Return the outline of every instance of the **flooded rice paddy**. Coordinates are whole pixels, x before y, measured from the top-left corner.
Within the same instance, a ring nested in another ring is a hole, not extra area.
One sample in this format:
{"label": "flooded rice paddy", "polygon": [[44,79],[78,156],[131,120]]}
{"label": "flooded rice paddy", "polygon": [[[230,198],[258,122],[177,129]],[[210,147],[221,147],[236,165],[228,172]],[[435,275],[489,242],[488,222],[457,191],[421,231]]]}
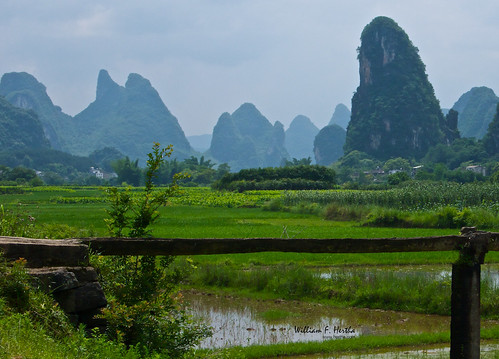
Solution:
{"label": "flooded rice paddy", "polygon": [[[320,304],[297,301],[261,300],[209,294],[195,291],[184,292],[185,298],[193,315],[206,321],[213,329],[213,336],[203,341],[200,348],[220,348],[234,346],[241,346],[297,342],[320,341],[332,339],[340,340],[346,338],[363,335],[411,334],[426,332],[439,332],[449,330],[450,317],[402,312],[353,308],[337,308]],[[375,358],[448,357],[448,348],[425,349],[415,348],[406,351],[372,354],[364,357]],[[483,266],[482,278],[499,287],[499,266]],[[449,266],[443,267],[433,266],[424,270],[432,277],[450,278],[451,274]],[[484,357],[493,357],[499,350],[499,345],[484,346]],[[334,268],[317,272],[322,278],[330,278]],[[422,270],[422,268],[404,267],[398,270],[402,274],[407,271]],[[300,356],[305,359],[333,358],[333,356]],[[497,322],[482,321],[482,327],[497,325]],[[361,356],[347,356],[344,358],[357,358]]]}

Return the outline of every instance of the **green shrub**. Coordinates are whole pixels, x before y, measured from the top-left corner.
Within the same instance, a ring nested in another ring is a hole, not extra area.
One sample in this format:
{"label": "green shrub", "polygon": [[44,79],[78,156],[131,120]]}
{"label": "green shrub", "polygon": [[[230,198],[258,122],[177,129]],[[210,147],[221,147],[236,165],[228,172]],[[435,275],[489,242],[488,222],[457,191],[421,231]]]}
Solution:
{"label": "green shrub", "polygon": [[333,203],[326,207],[325,211],[324,218],[328,220],[351,221],[360,221],[365,219],[369,212],[368,207],[352,205],[348,206],[344,206]]}
{"label": "green shrub", "polygon": [[274,168],[262,168],[244,169],[236,173],[227,173],[219,180],[212,185],[213,189],[235,191],[241,192],[251,190],[306,190],[329,189],[335,186],[336,173],[333,170],[324,166],[314,165],[301,165],[299,166],[280,167]]}
{"label": "green shrub", "polygon": [[4,209],[4,205],[0,205],[0,236],[30,237],[32,237],[35,233],[34,224],[35,218],[27,214],[20,211],[15,212]]}
{"label": "green shrub", "polygon": [[376,207],[369,213],[366,220],[365,225],[369,226],[392,227],[404,227],[408,226],[407,219],[407,214],[402,211],[395,209],[379,207]]}
{"label": "green shrub", "polygon": [[[102,310],[102,316],[108,323],[106,333],[110,339],[136,348],[142,353],[160,353],[170,358],[181,358],[203,338],[211,334],[205,325],[193,321],[182,308],[176,288],[183,276],[181,271],[168,269],[174,257],[163,257],[158,259],[152,256],[126,256],[104,257],[94,256],[94,265],[100,269],[102,277],[101,282],[108,298],[108,307]],[[109,216],[106,220],[110,233],[119,237],[125,235],[132,237],[151,237],[150,227],[159,217],[158,207],[165,205],[167,201],[177,190],[176,177],[171,185],[156,191],[153,181],[165,157],[171,156],[172,146],[160,150],[159,144],[154,143],[153,152],[148,154],[145,183],[145,190],[134,195],[129,187],[122,192],[116,188],[107,189],[111,207],[107,212]]]}

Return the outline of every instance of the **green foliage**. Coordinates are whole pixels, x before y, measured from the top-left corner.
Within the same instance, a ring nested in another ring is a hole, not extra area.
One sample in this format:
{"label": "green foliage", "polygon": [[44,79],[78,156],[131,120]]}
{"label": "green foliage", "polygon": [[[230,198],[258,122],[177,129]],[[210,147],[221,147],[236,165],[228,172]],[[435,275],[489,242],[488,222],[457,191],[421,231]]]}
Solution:
{"label": "green foliage", "polygon": [[349,205],[339,205],[335,203],[332,203],[327,206],[325,211],[324,218],[328,220],[345,221],[361,221],[365,219],[369,213],[369,208],[353,204]]}
{"label": "green foliage", "polygon": [[18,167],[23,167],[42,171],[41,177],[46,184],[53,185],[59,185],[71,183],[88,184],[89,178],[95,180],[95,177],[88,172],[91,166],[95,166],[95,163],[87,157],[74,156],[60,151],[48,148],[34,149],[29,149],[6,151],[0,151],[0,163],[11,168]]}
{"label": "green foliage", "polygon": [[127,155],[125,158],[117,160],[111,163],[111,166],[118,176],[118,183],[125,183],[129,184],[133,186],[139,186],[142,178],[142,172],[138,165],[138,159],[132,162]]}
{"label": "green foliage", "polygon": [[34,226],[35,218],[19,210],[18,211],[6,210],[3,205],[0,205],[0,236],[26,237],[30,237],[34,236],[35,232]]}
{"label": "green foliage", "polygon": [[406,171],[410,171],[412,167],[411,166],[410,162],[406,159],[404,158],[399,157],[391,159],[390,159],[385,162],[383,166],[383,170],[385,171],[396,170]]}
{"label": "green foliage", "polygon": [[483,163],[488,161],[489,157],[481,142],[478,142],[473,139],[464,138],[455,140],[452,144],[448,145],[444,144],[439,144],[429,149],[422,161],[427,166],[438,163],[445,164],[450,169],[457,169],[462,163],[471,161],[475,163]]}
{"label": "green foliage", "polygon": [[470,208],[466,207],[461,210],[451,206],[446,206],[435,210],[425,211],[403,211],[392,208],[374,207],[365,218],[364,225],[368,226],[391,227],[410,227],[433,228],[454,228],[458,229],[467,226],[475,226],[482,229],[495,228],[499,227],[499,215],[483,208]]}
{"label": "green foliage", "polygon": [[[148,154],[147,167],[145,173],[145,189],[137,196],[131,196],[131,187],[121,190],[114,187],[106,190],[111,207],[106,211],[109,217],[105,220],[109,230],[112,234],[118,237],[125,235],[129,237],[139,237],[150,236],[150,230],[147,228],[154,223],[159,215],[158,208],[166,204],[167,200],[178,191],[177,180],[185,176],[179,174],[174,176],[173,183],[169,186],[160,190],[155,190],[154,181],[161,164],[165,157],[169,157],[173,151],[171,145],[166,148],[160,149],[159,144],[155,143],[153,147],[153,152]],[[124,233],[125,228],[128,232]]]}
{"label": "green foliage", "polygon": [[405,172],[397,172],[388,176],[387,181],[389,185],[397,185],[403,182],[405,182],[411,180],[410,176]]}
{"label": "green foliage", "polygon": [[334,171],[323,166],[316,165],[310,166],[299,165],[301,166],[291,166],[276,168],[245,169],[235,173],[229,173],[225,175],[218,181],[213,184],[212,187],[219,190],[236,190],[240,192],[248,190],[271,190],[284,189],[288,190],[299,189],[319,189],[334,188],[336,175]]}
{"label": "green foliage", "polygon": [[115,148],[107,147],[101,148],[103,149],[96,150],[89,154],[89,159],[93,161],[97,167],[109,172],[113,171],[112,165],[111,165],[113,161],[119,160],[125,157],[122,153]]}
{"label": "green foliage", "polygon": [[312,159],[309,157],[305,158],[302,158],[299,160],[295,158],[294,157],[291,161],[286,159],[284,161],[284,165],[285,167],[294,166],[299,166],[303,165],[306,166],[310,166],[312,162]]}
{"label": "green foliage", "polygon": [[2,256],[0,259],[0,313],[10,315],[17,313],[23,314],[33,322],[42,327],[54,337],[59,339],[72,332],[72,327],[63,311],[57,305],[50,296],[41,292],[33,285],[33,281],[25,269],[26,261],[22,258],[12,263],[8,263]]}

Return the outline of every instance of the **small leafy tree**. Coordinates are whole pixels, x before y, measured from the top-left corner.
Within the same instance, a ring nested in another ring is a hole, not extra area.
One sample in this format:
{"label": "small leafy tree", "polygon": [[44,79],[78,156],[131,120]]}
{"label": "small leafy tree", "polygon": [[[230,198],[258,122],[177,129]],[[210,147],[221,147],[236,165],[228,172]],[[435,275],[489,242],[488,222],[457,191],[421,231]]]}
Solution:
{"label": "small leafy tree", "polygon": [[131,161],[128,157],[123,158],[110,163],[112,167],[118,176],[118,182],[122,183],[123,182],[127,183],[134,186],[139,186],[142,174],[140,167],[138,165],[138,159],[134,161]]}
{"label": "small leafy tree", "polygon": [[[158,258],[151,256],[117,256],[113,257],[96,257],[96,264],[101,270],[103,286],[107,293],[109,305],[103,311],[102,315],[108,322],[107,333],[110,338],[126,344],[135,346],[144,352],[160,352],[170,358],[180,358],[187,352],[202,338],[210,334],[206,326],[192,321],[182,308],[176,288],[183,276],[181,272],[169,268],[174,258],[170,256]],[[110,203],[106,223],[111,234],[120,237],[124,235],[131,237],[151,237],[150,225],[156,221],[159,215],[158,209],[178,190],[177,181],[183,175],[176,175],[172,184],[168,187],[158,190],[153,183],[158,171],[165,158],[172,154],[172,146],[161,149],[159,144],[155,143],[152,150],[148,155],[147,167],[145,173],[145,190],[138,194],[132,193],[131,189],[119,190],[113,187],[107,190]]]}

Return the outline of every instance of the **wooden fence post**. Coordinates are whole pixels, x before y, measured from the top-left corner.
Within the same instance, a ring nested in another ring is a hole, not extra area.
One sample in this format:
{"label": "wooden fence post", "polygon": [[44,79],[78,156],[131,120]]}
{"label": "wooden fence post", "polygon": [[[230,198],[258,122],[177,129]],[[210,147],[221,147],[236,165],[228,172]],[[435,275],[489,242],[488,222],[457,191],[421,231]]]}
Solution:
{"label": "wooden fence post", "polygon": [[483,232],[479,232],[474,228],[462,228],[462,234],[468,236],[468,240],[460,250],[460,256],[458,260],[452,267],[451,321],[451,338],[450,359],[480,359],[480,282],[481,266],[484,262],[484,258],[487,251],[490,235]]}

